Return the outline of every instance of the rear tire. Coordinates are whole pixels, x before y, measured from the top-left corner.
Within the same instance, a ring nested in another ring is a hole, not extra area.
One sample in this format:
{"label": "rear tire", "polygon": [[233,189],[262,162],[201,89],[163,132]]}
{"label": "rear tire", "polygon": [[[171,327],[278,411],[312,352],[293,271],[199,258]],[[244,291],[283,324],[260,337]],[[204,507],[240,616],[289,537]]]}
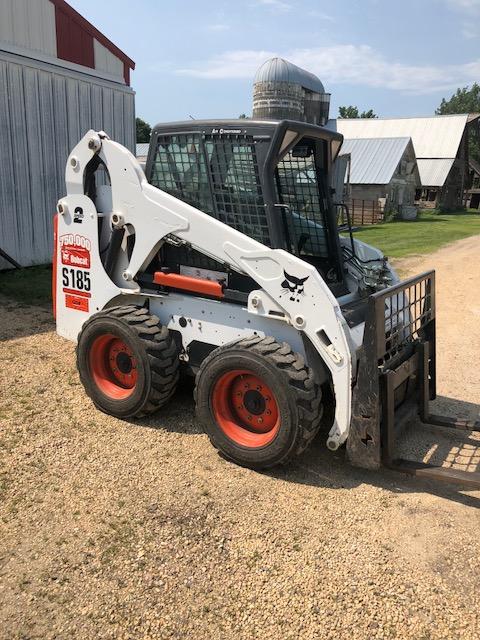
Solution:
{"label": "rear tire", "polygon": [[92,400],[97,408],[106,413],[120,418],[139,417],[152,413],[168,402],[175,390],[179,375],[179,363],[177,347],[173,338],[167,328],[160,325],[159,319],[144,308],[131,305],[109,308],[94,315],[85,323],[79,336],[77,347],[77,365],[81,381],[87,394]]}
{"label": "rear tire", "polygon": [[285,463],[302,453],[309,446],[319,429],[323,411],[321,389],[311,369],[306,366],[302,356],[294,352],[287,343],[280,344],[271,337],[262,338],[255,336],[216,349],[203,361],[196,378],[195,399],[198,419],[203,424],[212,444],[228,458],[241,465],[255,469],[266,468]]}

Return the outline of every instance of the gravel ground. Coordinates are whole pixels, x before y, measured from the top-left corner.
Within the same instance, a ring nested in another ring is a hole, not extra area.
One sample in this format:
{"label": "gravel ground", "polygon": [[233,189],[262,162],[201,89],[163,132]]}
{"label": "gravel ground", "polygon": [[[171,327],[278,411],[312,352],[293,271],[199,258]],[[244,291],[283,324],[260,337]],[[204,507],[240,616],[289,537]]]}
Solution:
{"label": "gravel ground", "polygon": [[[181,389],[170,406],[148,420],[123,422],[97,412],[83,393],[75,369],[73,345],[56,336],[48,309],[18,305],[4,299],[0,309],[1,402],[0,406],[0,638],[84,639],[105,638],[287,639],[342,638],[477,639],[480,634],[478,577],[480,568],[480,492],[462,492],[386,471],[371,473],[348,467],[342,451],[331,454],[320,439],[295,465],[263,475],[231,465],[216,454],[195,422],[190,388]],[[478,237],[464,240],[423,259],[403,261],[399,266],[404,274],[436,266],[439,292],[439,400],[442,410],[478,418],[480,398],[478,369],[471,366],[480,355]],[[470,466],[479,462],[474,441],[465,436],[458,452],[468,452]],[[431,437],[427,432],[426,447],[433,452]]]}

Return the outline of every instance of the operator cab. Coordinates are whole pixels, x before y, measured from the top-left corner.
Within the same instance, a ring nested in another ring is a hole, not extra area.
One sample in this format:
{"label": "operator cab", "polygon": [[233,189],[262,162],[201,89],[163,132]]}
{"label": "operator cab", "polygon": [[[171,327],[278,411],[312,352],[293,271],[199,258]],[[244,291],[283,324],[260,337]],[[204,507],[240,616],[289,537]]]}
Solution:
{"label": "operator cab", "polygon": [[[255,120],[195,121],[157,125],[153,130],[146,167],[146,177],[151,184],[272,248],[282,248],[315,266],[337,298],[346,292],[335,209],[332,204],[329,180],[332,164],[341,146],[342,136],[317,126],[291,121],[256,121]],[[257,286],[250,278],[234,272],[228,267],[206,256],[189,245],[179,245],[164,243],[153,269],[161,268],[186,275],[194,275],[226,280],[228,289],[247,293]]]}

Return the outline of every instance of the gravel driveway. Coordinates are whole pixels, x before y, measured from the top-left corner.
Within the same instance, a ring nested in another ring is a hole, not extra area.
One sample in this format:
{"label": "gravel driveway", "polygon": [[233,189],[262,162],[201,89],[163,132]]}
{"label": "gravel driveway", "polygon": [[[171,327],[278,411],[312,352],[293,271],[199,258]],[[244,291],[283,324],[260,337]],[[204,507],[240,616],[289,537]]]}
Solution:
{"label": "gravel driveway", "polygon": [[[291,467],[261,474],[237,467],[218,457],[195,422],[191,389],[182,389],[169,407],[148,420],[125,423],[97,412],[82,392],[75,367],[73,345],[56,336],[48,309],[17,305],[4,299],[0,311],[0,439],[0,639],[88,639],[101,638],[290,639],[479,638],[480,492],[463,493],[391,472],[371,473],[348,467],[342,451],[331,454],[320,440]],[[399,265],[405,275],[433,266],[437,269],[440,409],[471,417],[479,415],[480,296],[479,237],[463,240],[423,259],[404,261]],[[456,453],[466,456],[472,466],[480,461],[474,440],[464,436]],[[427,431],[426,446],[436,450]]]}

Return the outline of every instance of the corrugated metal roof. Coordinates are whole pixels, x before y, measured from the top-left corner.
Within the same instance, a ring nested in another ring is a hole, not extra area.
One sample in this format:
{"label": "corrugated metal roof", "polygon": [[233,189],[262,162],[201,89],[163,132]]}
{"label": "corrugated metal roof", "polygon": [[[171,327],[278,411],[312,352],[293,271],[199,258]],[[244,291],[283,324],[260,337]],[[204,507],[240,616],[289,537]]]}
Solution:
{"label": "corrugated metal roof", "polygon": [[341,154],[351,154],[350,180],[350,184],[388,184],[390,181],[410,142],[410,137],[393,137],[391,138],[373,138],[345,139],[341,149]]}
{"label": "corrugated metal roof", "polygon": [[137,143],[136,146],[136,157],[145,157],[148,155],[149,143]]}
{"label": "corrugated metal roof", "polygon": [[317,76],[305,70],[282,58],[276,57],[268,60],[257,70],[254,80],[254,84],[258,82],[286,82],[294,84],[298,84],[305,88],[318,93],[325,93],[324,86]]}
{"label": "corrugated metal roof", "polygon": [[417,158],[455,158],[469,117],[467,113],[460,115],[454,115],[408,118],[384,119],[344,119],[330,120],[326,127],[342,133],[347,138],[369,138],[408,137],[412,139]]}
{"label": "corrugated metal roof", "polygon": [[417,158],[417,164],[419,171],[422,186],[428,187],[429,186],[443,186],[448,175],[453,165],[455,160],[454,158],[446,159],[441,159]]}

